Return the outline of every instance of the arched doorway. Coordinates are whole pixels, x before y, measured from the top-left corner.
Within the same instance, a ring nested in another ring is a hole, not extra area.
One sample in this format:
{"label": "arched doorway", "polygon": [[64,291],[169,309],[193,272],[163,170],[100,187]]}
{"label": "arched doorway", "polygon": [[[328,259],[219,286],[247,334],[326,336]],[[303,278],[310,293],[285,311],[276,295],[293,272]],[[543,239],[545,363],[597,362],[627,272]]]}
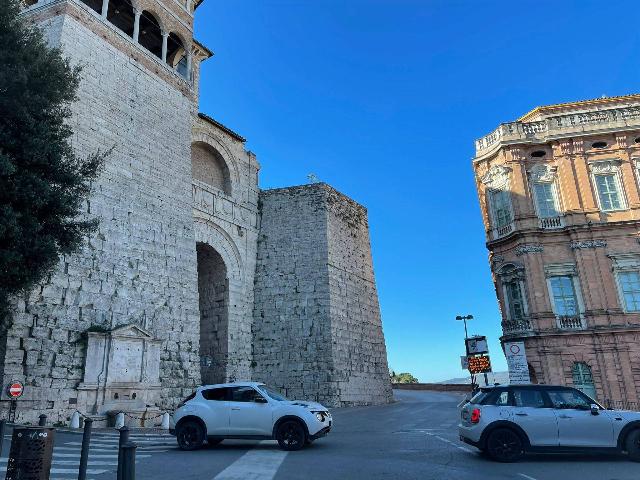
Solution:
{"label": "arched doorway", "polygon": [[212,384],[226,381],[228,349],[229,285],[226,266],[220,254],[210,245],[203,243],[196,243],[200,320],[200,346],[201,374],[203,384]]}
{"label": "arched doorway", "polygon": [[573,383],[574,387],[578,389],[595,400],[596,398],[596,392],[591,369],[585,362],[575,362],[572,369]]}

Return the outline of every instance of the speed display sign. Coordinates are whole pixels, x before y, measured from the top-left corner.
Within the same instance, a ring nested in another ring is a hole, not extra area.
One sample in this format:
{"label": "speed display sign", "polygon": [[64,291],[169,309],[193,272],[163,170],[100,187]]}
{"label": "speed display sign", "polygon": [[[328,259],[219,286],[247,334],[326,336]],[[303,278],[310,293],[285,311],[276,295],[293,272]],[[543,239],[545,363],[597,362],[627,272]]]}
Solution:
{"label": "speed display sign", "polygon": [[468,369],[471,374],[486,373],[491,372],[491,366],[490,357],[485,355],[479,356],[470,356],[468,359]]}

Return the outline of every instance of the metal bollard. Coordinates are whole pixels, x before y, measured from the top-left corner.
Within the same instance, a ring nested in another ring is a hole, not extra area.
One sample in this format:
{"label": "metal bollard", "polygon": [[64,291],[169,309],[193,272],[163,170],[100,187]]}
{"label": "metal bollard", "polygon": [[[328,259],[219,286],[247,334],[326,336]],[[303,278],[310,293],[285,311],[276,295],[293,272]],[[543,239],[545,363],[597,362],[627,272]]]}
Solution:
{"label": "metal bollard", "polygon": [[84,422],[84,427],[80,459],[78,476],[78,480],[86,480],[86,476],[87,470],[89,453],[91,436],[92,426],[93,420],[90,418],[86,418]]}
{"label": "metal bollard", "polygon": [[124,426],[118,430],[120,434],[119,437],[118,459],[117,476],[117,480],[123,480],[123,471],[122,467],[123,459],[123,448],[125,444],[129,443],[129,431],[128,427]]}
{"label": "metal bollard", "polygon": [[39,426],[46,426],[47,416],[48,415],[42,414],[39,417]]}
{"label": "metal bollard", "polygon": [[4,420],[0,420],[0,456],[2,456],[2,451],[5,433],[6,431],[6,420],[2,419]]}
{"label": "metal bollard", "polygon": [[129,442],[122,446],[122,458],[123,462],[122,473],[122,480],[135,480],[135,461],[137,445],[131,442]]}

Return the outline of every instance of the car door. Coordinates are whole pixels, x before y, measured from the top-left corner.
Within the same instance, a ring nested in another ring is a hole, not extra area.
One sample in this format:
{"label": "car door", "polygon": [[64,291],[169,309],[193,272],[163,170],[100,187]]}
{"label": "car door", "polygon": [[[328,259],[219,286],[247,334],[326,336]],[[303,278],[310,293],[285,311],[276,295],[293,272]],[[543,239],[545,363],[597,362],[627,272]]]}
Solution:
{"label": "car door", "polygon": [[603,409],[599,410],[596,416],[591,411],[592,400],[580,391],[572,388],[564,389],[551,389],[547,392],[554,407],[554,411],[558,420],[559,445],[570,447],[616,447],[616,442],[613,431],[613,420],[609,412]]}
{"label": "car door", "polygon": [[540,389],[528,388],[516,388],[512,390],[514,407],[513,412],[512,421],[522,428],[527,435],[532,446],[557,446],[559,442],[558,437],[558,428],[556,415],[551,404]]}
{"label": "car door", "polygon": [[251,386],[230,387],[229,405],[230,405],[230,435],[263,436],[271,436],[273,425],[273,406],[264,396]]}
{"label": "car door", "polygon": [[227,399],[229,388],[222,388],[213,388],[204,390],[201,392],[204,400],[200,409],[194,413],[199,413],[206,425],[207,429],[207,435],[212,436],[229,434],[229,403]]}

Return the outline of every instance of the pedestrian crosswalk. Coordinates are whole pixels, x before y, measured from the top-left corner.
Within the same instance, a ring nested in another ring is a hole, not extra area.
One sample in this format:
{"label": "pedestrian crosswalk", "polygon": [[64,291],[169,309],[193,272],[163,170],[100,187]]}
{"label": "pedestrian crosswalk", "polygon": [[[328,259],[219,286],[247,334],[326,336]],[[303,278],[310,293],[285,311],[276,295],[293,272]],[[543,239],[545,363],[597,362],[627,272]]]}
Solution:
{"label": "pedestrian crosswalk", "polygon": [[[115,432],[93,432],[91,439],[87,472],[87,478],[93,478],[97,476],[113,477],[117,470],[119,433]],[[82,435],[59,432],[56,437],[53,452],[53,457],[50,480],[68,480],[77,479],[82,441]],[[136,462],[150,457],[154,454],[160,453],[177,448],[175,437],[168,434],[160,433],[155,434],[131,433],[128,440],[138,445],[136,452]],[[6,472],[8,459],[0,456],[0,472]]]}

